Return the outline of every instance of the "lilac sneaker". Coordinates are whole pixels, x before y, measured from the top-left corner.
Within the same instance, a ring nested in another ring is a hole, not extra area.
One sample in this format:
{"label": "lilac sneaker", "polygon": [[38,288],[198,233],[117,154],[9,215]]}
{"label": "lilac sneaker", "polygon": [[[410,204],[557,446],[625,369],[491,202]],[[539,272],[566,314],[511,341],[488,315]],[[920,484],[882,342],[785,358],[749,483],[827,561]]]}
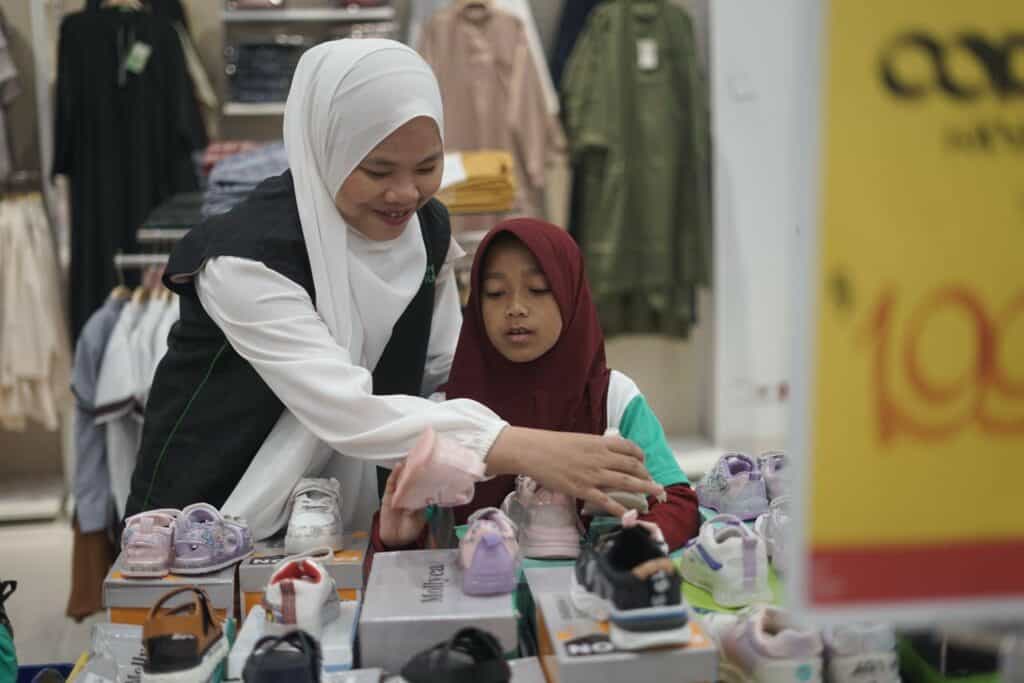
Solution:
{"label": "lilac sneaker", "polygon": [[241,518],[223,517],[217,509],[206,503],[196,503],[185,508],[176,522],[174,543],[175,555],[172,571],[177,574],[204,574],[214,572],[236,563],[252,554],[254,547],[251,533],[246,523]]}
{"label": "lilac sneaker", "polygon": [[789,479],[788,458],[784,452],[778,451],[769,451],[762,454],[758,460],[766,483],[767,493],[770,500],[787,494],[789,490]]}
{"label": "lilac sneaker", "polygon": [[700,504],[721,513],[734,515],[746,521],[754,519],[768,510],[768,499],[765,479],[756,461],[744,454],[736,453],[727,453],[721,457],[710,472],[697,484],[696,489]]}
{"label": "lilac sneaker", "polygon": [[816,631],[801,629],[794,625],[788,613],[777,607],[764,607],[730,627],[725,628],[719,638],[720,653],[719,678],[729,683],[768,683],[798,681],[802,683],[820,683],[823,679],[822,640]]}
{"label": "lilac sneaker", "polygon": [[459,562],[463,570],[463,591],[468,595],[491,595],[513,592],[517,583],[519,547],[516,538],[517,528],[504,513],[496,508],[490,507],[478,510],[471,515],[468,521],[468,530],[459,545]]}
{"label": "lilac sneaker", "polygon": [[158,509],[137,514],[125,520],[125,528],[122,535],[121,572],[123,576],[130,578],[162,578],[168,574],[173,560],[173,540],[175,523],[181,512],[174,509]]}

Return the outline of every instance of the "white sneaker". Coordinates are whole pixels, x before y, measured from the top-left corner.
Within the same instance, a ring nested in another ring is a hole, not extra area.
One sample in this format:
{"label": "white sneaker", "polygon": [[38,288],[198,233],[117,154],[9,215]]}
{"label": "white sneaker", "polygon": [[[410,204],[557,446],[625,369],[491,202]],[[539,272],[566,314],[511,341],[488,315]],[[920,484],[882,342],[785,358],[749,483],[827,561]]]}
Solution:
{"label": "white sneaker", "polygon": [[320,563],[310,558],[287,559],[276,569],[267,586],[262,603],[267,619],[265,626],[267,635],[281,635],[297,629],[304,630],[319,640],[325,627],[340,616],[340,603],[335,582]]}
{"label": "white sneaker", "polygon": [[291,513],[285,539],[285,551],[290,554],[304,553],[320,547],[329,547],[335,550],[343,550],[343,522],[341,516],[341,502],[340,483],[335,479],[309,479],[301,479],[293,491],[290,504]]}
{"label": "white sneaker", "polygon": [[782,496],[772,500],[768,512],[758,517],[754,526],[755,532],[765,540],[768,554],[773,566],[779,574],[785,574],[788,570],[788,541],[790,534],[791,519],[790,508],[790,500],[788,496]]}
{"label": "white sneaker", "polygon": [[889,626],[878,624],[854,624],[827,628],[823,631],[829,683],[899,683],[900,679],[895,634]]}
{"label": "white sneaker", "polygon": [[822,640],[816,631],[801,628],[794,623],[788,613],[780,608],[764,607],[741,619],[734,625],[724,629],[719,638],[720,655],[718,677],[727,683],[822,683]]}
{"label": "white sneaker", "polygon": [[758,602],[772,602],[774,598],[768,580],[768,561],[765,541],[750,530],[734,515],[719,515],[703,523],[698,537],[687,542],[683,549],[680,567],[684,580],[710,591],[715,602],[725,607],[742,607]]}

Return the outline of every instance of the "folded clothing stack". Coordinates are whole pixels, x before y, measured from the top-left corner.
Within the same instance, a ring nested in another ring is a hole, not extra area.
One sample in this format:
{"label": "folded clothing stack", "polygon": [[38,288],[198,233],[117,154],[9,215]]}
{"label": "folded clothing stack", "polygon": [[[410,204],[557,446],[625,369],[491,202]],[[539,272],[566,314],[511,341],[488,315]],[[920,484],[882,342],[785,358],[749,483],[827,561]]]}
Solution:
{"label": "folded clothing stack", "polygon": [[441,189],[437,196],[447,207],[452,214],[469,213],[494,213],[512,210],[515,202],[517,191],[514,162],[510,152],[502,150],[479,150],[448,154],[445,158],[445,171]]}
{"label": "folded clothing stack", "polygon": [[218,162],[211,172],[206,196],[202,208],[203,217],[225,213],[243,200],[259,183],[268,178],[282,173],[288,169],[287,155],[283,143],[277,142],[228,157]]}

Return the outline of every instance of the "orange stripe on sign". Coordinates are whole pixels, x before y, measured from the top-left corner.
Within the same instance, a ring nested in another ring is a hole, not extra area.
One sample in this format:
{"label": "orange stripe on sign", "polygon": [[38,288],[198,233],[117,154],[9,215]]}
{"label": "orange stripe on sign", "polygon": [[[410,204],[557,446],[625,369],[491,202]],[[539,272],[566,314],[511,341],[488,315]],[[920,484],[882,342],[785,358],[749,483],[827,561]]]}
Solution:
{"label": "orange stripe on sign", "polygon": [[811,555],[811,599],[813,604],[837,606],[862,602],[907,602],[951,598],[988,598],[1024,594],[1024,540],[950,543],[939,545],[893,545],[839,549],[813,549]]}

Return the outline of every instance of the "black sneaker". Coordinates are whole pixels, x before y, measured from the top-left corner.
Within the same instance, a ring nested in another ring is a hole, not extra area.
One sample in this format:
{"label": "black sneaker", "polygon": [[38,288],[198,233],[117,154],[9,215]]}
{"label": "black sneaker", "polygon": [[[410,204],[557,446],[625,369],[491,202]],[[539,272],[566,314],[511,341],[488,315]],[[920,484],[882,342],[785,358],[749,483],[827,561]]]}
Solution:
{"label": "black sneaker", "polygon": [[603,537],[592,546],[585,546],[576,562],[571,589],[571,598],[575,607],[597,621],[610,621],[610,640],[618,649],[637,650],[652,647],[685,644],[689,642],[688,611],[682,599],[682,580],[675,564],[666,553],[663,544],[646,528],[640,524],[622,528]]}
{"label": "black sneaker", "polygon": [[6,600],[13,594],[17,587],[17,581],[10,580],[0,581],[0,627],[6,628],[12,640],[13,638],[13,628],[6,613],[5,606]]}
{"label": "black sneaker", "polygon": [[414,656],[402,669],[400,676],[409,683],[443,683],[447,682],[508,683],[511,679],[511,671],[504,657],[499,640],[487,632],[471,627],[460,630],[449,641],[440,643],[429,649]]}
{"label": "black sneaker", "polygon": [[257,642],[245,665],[242,678],[247,683],[319,683],[321,679],[321,651],[319,643],[305,631],[295,630],[281,637],[267,636]]}

